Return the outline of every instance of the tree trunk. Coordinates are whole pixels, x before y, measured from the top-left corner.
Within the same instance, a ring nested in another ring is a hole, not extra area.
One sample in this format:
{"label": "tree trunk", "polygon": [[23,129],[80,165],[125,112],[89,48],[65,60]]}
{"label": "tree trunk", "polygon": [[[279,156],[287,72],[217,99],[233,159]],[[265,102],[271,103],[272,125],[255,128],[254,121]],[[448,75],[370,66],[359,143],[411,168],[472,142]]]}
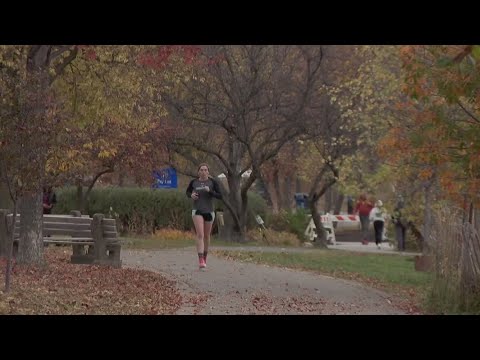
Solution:
{"label": "tree trunk", "polygon": [[9,233],[8,221],[8,217],[7,217],[10,212],[9,209],[0,209],[0,257],[6,256],[8,255]]}
{"label": "tree trunk", "polygon": [[302,192],[301,189],[301,180],[297,175],[295,183],[295,192],[298,193]]}
{"label": "tree trunk", "polygon": [[16,221],[17,213],[17,200],[14,203],[14,208],[13,212],[12,221],[10,224],[6,223],[5,226],[10,227],[9,238],[6,240],[8,241],[7,254],[7,262],[5,280],[5,293],[8,293],[10,289],[10,283],[12,266],[13,254],[14,237],[15,237],[14,225]]}
{"label": "tree trunk", "polygon": [[407,225],[407,230],[411,231],[413,236],[415,237],[418,248],[423,252],[424,247],[425,249],[424,242],[424,238],[422,234],[413,223],[409,222]]}
{"label": "tree trunk", "polygon": [[[8,188],[7,184],[3,181],[0,181],[0,209],[11,209],[14,207],[13,206]],[[0,180],[1,179],[5,178],[2,176],[0,176]]]}
{"label": "tree trunk", "polygon": [[328,168],[333,172],[334,178],[332,178],[327,181],[325,181],[318,192],[316,191],[324,178],[325,174],[327,170],[327,165],[321,169],[315,178],[313,182],[310,190],[308,199],[313,220],[318,233],[317,241],[315,241],[315,246],[327,248],[326,233],[321,222],[320,215],[318,211],[317,203],[320,198],[325,195],[330,188],[336,183],[336,179],[339,175],[338,170],[332,165],[328,164]]}
{"label": "tree trunk", "polygon": [[118,185],[119,187],[123,187],[125,182],[125,178],[126,176],[125,172],[121,163],[118,166]]}
{"label": "tree trunk", "polygon": [[266,191],[268,192],[271,202],[272,209],[272,213],[274,214],[278,214],[279,212],[279,204],[277,195],[277,191],[276,191],[274,186],[273,183],[264,182]]}
{"label": "tree trunk", "polygon": [[[30,183],[18,200],[20,220],[20,233],[18,253],[18,263],[38,265],[43,263],[43,245],[42,222],[43,211],[42,200],[42,188],[46,171],[47,156],[49,144],[40,142],[36,148],[32,147],[32,142],[24,140],[25,152],[23,156],[28,158],[34,166],[27,175]],[[46,96],[50,83],[50,74],[49,70],[51,45],[31,45],[28,52],[26,67],[28,84],[26,90],[26,95],[29,100],[22,104],[21,111],[28,128],[35,128],[45,120],[46,112]]]}
{"label": "tree trunk", "polygon": [[255,183],[257,185],[255,186],[257,191],[265,200],[268,206],[271,206],[272,204],[271,197],[270,199],[270,194],[267,189],[265,183],[264,179],[263,177],[259,177]]}
{"label": "tree trunk", "polygon": [[87,213],[86,208],[88,204],[90,194],[95,184],[102,175],[113,172],[113,169],[107,169],[102,171],[95,175],[95,176],[90,183],[85,193],[83,191],[83,186],[82,181],[80,178],[77,182],[77,200],[76,198],[77,205],[77,209],[79,209],[83,215]]}
{"label": "tree trunk", "polygon": [[289,176],[287,176],[284,181],[284,189],[285,189],[283,193],[283,208],[288,211],[288,210],[292,210],[294,207],[294,198],[293,189],[292,178]]}
{"label": "tree trunk", "polygon": [[[240,242],[246,242],[246,225],[247,221],[246,217],[247,213],[247,202],[246,204],[247,199],[242,199],[241,192],[241,179],[234,176],[228,176],[227,178],[230,191],[229,190],[228,199],[232,209],[228,208],[231,213],[232,217],[232,224],[229,226],[231,227],[227,232],[231,241]],[[245,204],[242,202],[245,201]]]}
{"label": "tree trunk", "polygon": [[79,209],[82,214],[85,214],[85,204],[83,194],[83,185],[79,182],[77,185],[76,205],[77,209]]}
{"label": "tree trunk", "polygon": [[222,240],[233,242],[246,242],[246,226],[237,224],[232,215],[230,211],[229,212],[224,213],[224,225],[223,233],[224,239]]}
{"label": "tree trunk", "polygon": [[[336,191],[337,194],[336,194],[333,212],[333,214],[340,214],[341,209],[345,196],[345,195]],[[334,222],[333,224],[333,228],[336,229],[337,229],[338,222]]]}
{"label": "tree trunk", "polygon": [[337,197],[336,198],[335,205],[334,207],[333,214],[340,214],[341,209],[345,198],[345,196],[343,193],[339,193]]}
{"label": "tree trunk", "polygon": [[239,233],[240,237],[239,238],[240,242],[246,242],[247,240],[247,232],[248,210],[248,197],[246,192],[244,197],[241,194],[241,203],[240,222]]}
{"label": "tree trunk", "polygon": [[315,242],[315,247],[327,248],[326,235],[326,231],[323,226],[320,220],[320,215],[317,208],[317,203],[319,198],[317,194],[315,194],[313,198],[314,199],[309,199],[310,207],[311,212],[314,223],[317,230],[317,238]]}
{"label": "tree trunk", "polygon": [[475,208],[474,207],[473,214],[473,222],[472,222],[476,231],[480,234],[480,213],[479,209]]}
{"label": "tree trunk", "polygon": [[465,305],[468,301],[469,297],[473,295],[477,290],[478,285],[478,280],[475,274],[474,266],[472,266],[472,253],[474,252],[475,242],[472,230],[474,222],[474,207],[473,202],[469,201],[466,211],[465,210],[468,224],[464,224],[462,228],[463,234],[462,238],[463,242],[462,244],[461,269],[461,280],[460,282],[463,288],[461,294],[462,300]]}
{"label": "tree trunk", "polygon": [[42,206],[42,193],[26,193],[20,200],[19,208],[20,218],[20,229],[19,252],[18,259],[19,263],[40,265],[43,264],[43,242],[42,219],[43,215]]}
{"label": "tree trunk", "polygon": [[[28,173],[29,184],[26,192],[19,197],[20,233],[18,261],[28,264],[43,264],[42,203],[42,188],[46,171],[47,156],[50,145],[48,141],[44,143],[40,142],[41,146],[32,148],[31,142],[25,141],[26,151],[33,150],[30,154],[22,154],[29,159],[30,164],[34,164],[34,170]],[[47,93],[54,79],[61,74],[69,63],[74,60],[79,48],[65,48],[58,53],[59,56],[68,51],[69,55],[63,58],[62,63],[55,67],[53,76],[50,66],[53,45],[31,45],[27,55],[26,68],[27,76],[26,101],[21,107],[21,113],[29,127],[36,129],[44,122],[47,115],[46,99],[48,98]]]}
{"label": "tree trunk", "polygon": [[424,191],[425,200],[424,219],[423,235],[424,241],[423,252],[427,255],[431,253],[431,248],[432,246],[430,237],[431,231],[432,222],[431,205],[431,187],[432,183],[430,182],[425,186]]}
{"label": "tree trunk", "polygon": [[282,206],[282,200],[283,198],[281,192],[278,169],[275,169],[274,174],[273,182],[272,183],[275,194],[275,196],[277,200],[277,205],[278,209],[277,213],[279,212]]}
{"label": "tree trunk", "polygon": [[330,213],[332,209],[332,188],[328,188],[326,191],[325,196],[325,211],[326,213]]}
{"label": "tree trunk", "polygon": [[474,223],[474,217],[475,211],[474,207],[473,202],[470,201],[469,205],[468,218],[468,222],[473,225]]}

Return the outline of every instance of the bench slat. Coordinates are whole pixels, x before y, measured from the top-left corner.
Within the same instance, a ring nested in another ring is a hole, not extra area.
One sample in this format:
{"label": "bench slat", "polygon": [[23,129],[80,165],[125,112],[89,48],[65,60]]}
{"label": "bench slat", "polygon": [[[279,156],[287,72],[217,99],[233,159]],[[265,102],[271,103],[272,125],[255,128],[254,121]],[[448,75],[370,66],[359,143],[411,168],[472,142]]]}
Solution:
{"label": "bench slat", "polygon": [[63,235],[75,237],[91,237],[91,230],[72,230],[52,229],[43,229],[43,234],[44,236],[49,235]]}
{"label": "bench slat", "polygon": [[[91,232],[91,228],[93,219],[86,215],[82,215],[82,217],[75,217],[68,215],[43,215],[43,228],[44,242],[49,243],[87,244],[92,244],[94,243]],[[108,244],[120,244],[115,219],[103,219],[102,224],[103,235]],[[18,240],[20,233],[20,217],[17,217],[14,237]]]}
{"label": "bench slat", "polygon": [[75,244],[79,242],[91,242],[93,245],[93,239],[91,238],[54,238],[44,237],[43,240],[45,242],[62,242],[66,241],[71,242]]}
{"label": "bench slat", "polygon": [[[79,218],[81,217],[75,217],[70,215],[64,214],[43,214],[42,216],[46,218]],[[81,218],[90,218],[91,219],[89,215],[82,215]],[[6,217],[11,217],[14,215],[11,213],[6,215],[8,216]],[[21,214],[17,212],[16,217],[21,217]]]}
{"label": "bench slat", "polygon": [[117,229],[116,225],[106,225],[104,223],[102,227],[104,231],[116,231]]}
{"label": "bench slat", "polygon": [[[55,230],[43,230],[43,236],[46,237],[50,235],[51,236],[66,236],[70,237],[79,238],[91,237],[91,232],[89,231],[75,231]],[[18,232],[16,232],[14,237],[18,237],[20,236]]]}
{"label": "bench slat", "polygon": [[71,215],[63,214],[43,214],[43,217],[46,218],[76,218],[76,219],[80,218],[84,218],[91,219],[91,217],[87,214],[80,217],[75,217]]}
{"label": "bench slat", "polygon": [[69,244],[88,245],[94,245],[94,243],[93,239],[85,240],[75,240],[75,238],[62,239],[48,238],[44,238],[44,243],[61,244]]}
{"label": "bench slat", "polygon": [[[80,224],[89,224],[93,223],[91,218],[78,217],[56,216],[55,217],[51,216],[43,215],[43,220],[44,222],[55,223],[59,223]],[[20,219],[16,217],[16,224],[20,224]]]}
{"label": "bench slat", "polygon": [[[68,244],[89,245],[93,245],[95,244],[93,239],[91,238],[56,238],[44,237],[42,242],[49,243]],[[121,245],[122,241],[119,239],[112,239],[107,242],[106,246],[109,247],[107,246]],[[14,242],[18,242],[19,238],[15,236],[14,241]]]}
{"label": "bench slat", "polygon": [[[94,239],[84,240],[76,240],[80,238],[44,238],[44,242],[47,243],[69,244],[88,245],[93,245],[95,244],[93,240]],[[120,245],[123,243],[122,242],[118,240],[116,241],[111,241],[107,242],[106,246],[108,247],[109,246]]]}
{"label": "bench slat", "polygon": [[91,228],[91,224],[81,224],[83,223],[75,224],[71,223],[51,222],[44,222],[43,224],[43,228],[46,229],[55,229],[76,230],[90,230]]}
{"label": "bench slat", "polygon": [[44,241],[48,240],[49,241],[75,241],[79,242],[84,241],[93,241],[93,238],[89,237],[43,237]]}

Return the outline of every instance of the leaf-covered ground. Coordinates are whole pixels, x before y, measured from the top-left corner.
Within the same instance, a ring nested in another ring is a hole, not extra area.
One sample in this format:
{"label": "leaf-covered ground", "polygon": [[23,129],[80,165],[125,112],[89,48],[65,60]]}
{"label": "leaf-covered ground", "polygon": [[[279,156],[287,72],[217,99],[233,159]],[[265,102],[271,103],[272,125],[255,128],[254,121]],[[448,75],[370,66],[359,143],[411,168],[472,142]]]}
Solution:
{"label": "leaf-covered ground", "polygon": [[62,248],[48,248],[45,253],[46,266],[42,268],[31,268],[17,265],[13,267],[11,290],[8,294],[4,293],[4,277],[6,265],[6,259],[0,259],[0,265],[2,272],[2,283],[0,287],[0,314],[174,314],[180,307],[182,303],[182,297],[173,281],[167,279],[159,274],[148,271],[124,268],[120,269],[87,265],[76,265],[70,263],[70,252]]}
{"label": "leaf-covered ground", "polygon": [[[341,269],[337,269],[335,275],[354,282],[323,276],[313,271],[298,271],[301,269],[288,269],[283,263],[273,266],[257,264],[249,258],[254,256],[250,253],[233,256],[231,252],[211,251],[206,271],[198,270],[198,261],[194,248],[155,251],[129,250],[122,251],[123,269],[85,265],[70,264],[70,248],[49,247],[45,252],[46,265],[43,269],[14,266],[12,291],[8,294],[2,293],[4,276],[0,288],[0,314],[233,314],[417,314],[422,312],[415,306],[415,295],[410,286],[397,291],[379,292],[373,288],[382,289],[384,284],[376,278],[366,282],[366,277],[351,271],[343,273]],[[5,260],[0,258],[0,264],[3,274],[5,267]]]}
{"label": "leaf-covered ground", "polygon": [[277,266],[258,264],[218,255],[219,251],[211,249],[206,270],[199,270],[195,247],[182,249],[172,249],[155,251],[135,250],[126,250],[121,253],[125,267],[157,271],[177,281],[182,290],[182,294],[194,294],[198,301],[192,306],[183,306],[176,314],[224,315],[241,314],[326,314],[413,314],[418,313],[409,299],[366,286],[357,282],[325,276],[314,272]]}

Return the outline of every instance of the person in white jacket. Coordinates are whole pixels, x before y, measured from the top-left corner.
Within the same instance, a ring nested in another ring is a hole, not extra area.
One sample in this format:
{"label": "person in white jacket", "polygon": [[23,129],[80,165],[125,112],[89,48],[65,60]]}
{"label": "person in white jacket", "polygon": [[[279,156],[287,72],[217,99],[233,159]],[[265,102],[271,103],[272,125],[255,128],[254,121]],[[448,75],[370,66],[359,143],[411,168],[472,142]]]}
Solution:
{"label": "person in white jacket", "polygon": [[384,208],[381,200],[377,200],[374,207],[371,211],[369,217],[369,221],[373,222],[375,233],[375,242],[378,248],[381,249],[381,244],[384,233],[385,222],[387,218],[387,214]]}

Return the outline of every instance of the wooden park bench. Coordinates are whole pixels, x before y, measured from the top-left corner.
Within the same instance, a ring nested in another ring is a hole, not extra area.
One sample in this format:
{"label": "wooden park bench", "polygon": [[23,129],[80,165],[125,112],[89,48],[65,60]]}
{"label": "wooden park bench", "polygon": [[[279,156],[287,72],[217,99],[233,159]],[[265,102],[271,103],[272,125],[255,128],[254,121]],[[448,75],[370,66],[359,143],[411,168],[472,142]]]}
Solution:
{"label": "wooden park bench", "polygon": [[[71,245],[73,250],[71,258],[71,262],[77,264],[89,264],[108,265],[116,267],[121,267],[120,253],[121,249],[121,245],[118,236],[115,219],[106,219],[103,214],[95,214],[92,218],[87,215],[82,215],[77,211],[72,211],[71,215],[43,215],[43,241],[45,245],[52,244]],[[0,252],[2,248],[6,249],[7,240],[10,236],[9,227],[0,225]],[[17,215],[14,233],[14,245],[18,247],[18,243],[20,228],[20,215]],[[4,211],[0,211],[0,223],[6,224],[9,217],[11,218],[13,214],[8,214]]]}

